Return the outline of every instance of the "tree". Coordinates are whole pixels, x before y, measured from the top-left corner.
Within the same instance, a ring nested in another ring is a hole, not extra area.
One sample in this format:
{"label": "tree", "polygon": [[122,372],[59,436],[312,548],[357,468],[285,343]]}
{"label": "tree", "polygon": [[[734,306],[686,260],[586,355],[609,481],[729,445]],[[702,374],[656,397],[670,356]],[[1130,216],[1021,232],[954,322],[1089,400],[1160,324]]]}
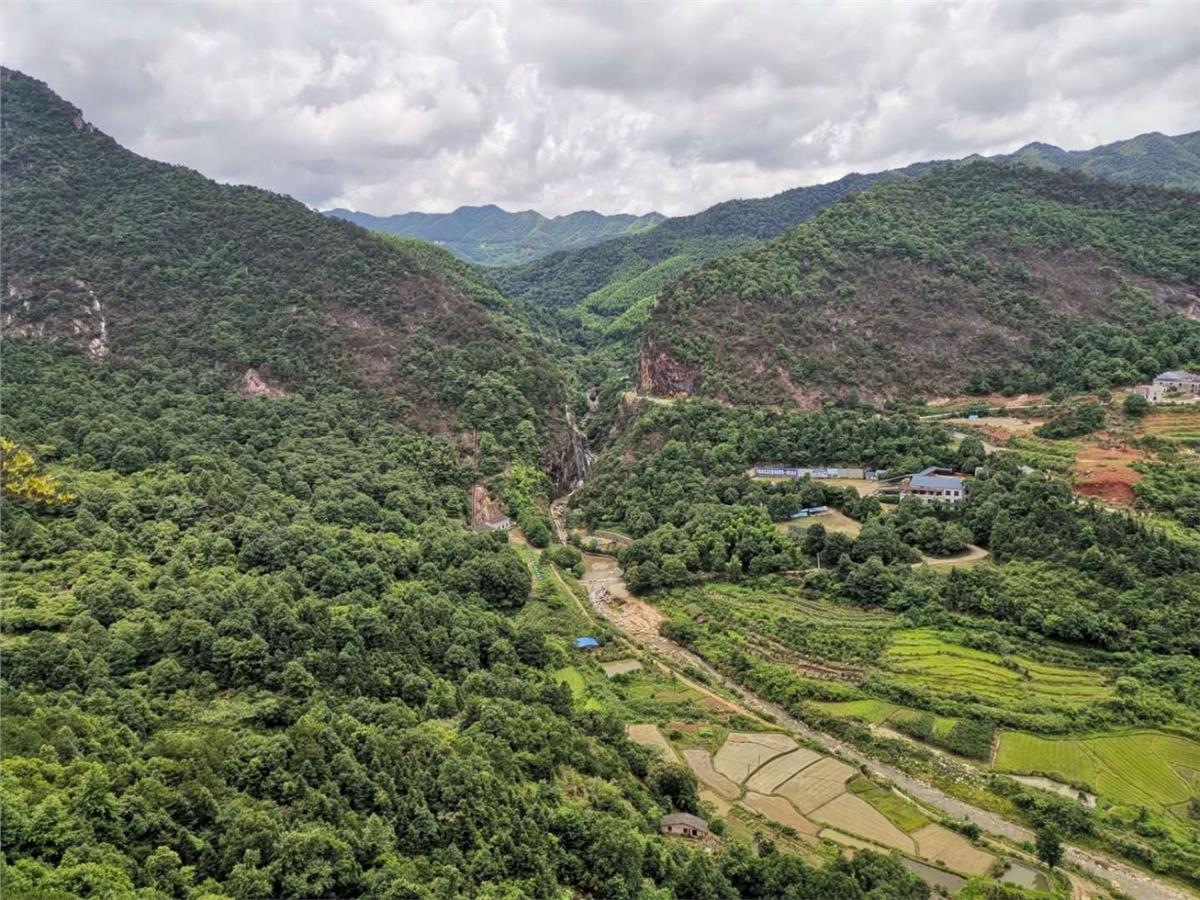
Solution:
{"label": "tree", "polygon": [[1139,418],[1143,417],[1148,413],[1150,405],[1147,399],[1139,394],[1132,393],[1126,396],[1123,405],[1123,410],[1125,415],[1132,418]]}
{"label": "tree", "polygon": [[1053,868],[1061,862],[1063,852],[1058,829],[1052,825],[1046,825],[1036,829],[1035,848],[1038,858],[1049,867]]}

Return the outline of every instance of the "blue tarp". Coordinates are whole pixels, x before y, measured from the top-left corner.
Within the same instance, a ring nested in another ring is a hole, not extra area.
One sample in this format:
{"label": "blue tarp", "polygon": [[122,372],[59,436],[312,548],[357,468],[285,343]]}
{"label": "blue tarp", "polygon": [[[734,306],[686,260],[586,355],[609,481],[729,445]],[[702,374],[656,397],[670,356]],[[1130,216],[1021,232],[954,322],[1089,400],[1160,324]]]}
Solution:
{"label": "blue tarp", "polygon": [[594,637],[579,637],[574,642],[575,649],[587,649],[596,648],[600,646],[599,642]]}

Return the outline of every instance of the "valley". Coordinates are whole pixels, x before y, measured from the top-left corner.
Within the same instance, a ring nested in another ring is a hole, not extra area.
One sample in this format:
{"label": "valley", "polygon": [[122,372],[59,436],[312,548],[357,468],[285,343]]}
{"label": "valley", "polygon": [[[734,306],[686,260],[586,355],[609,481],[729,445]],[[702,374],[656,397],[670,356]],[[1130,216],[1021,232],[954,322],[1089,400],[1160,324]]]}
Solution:
{"label": "valley", "polygon": [[363,228],[276,193],[226,183],[127,151],[39,80],[3,69],[3,197],[0,618],[4,891],[16,897],[260,898],[267,897],[925,898],[933,892],[969,900],[1178,900],[1200,891],[1200,215],[1194,135],[1149,135],[1081,152],[1034,144],[994,159],[932,160],[672,217],[543,216],[478,206]]}

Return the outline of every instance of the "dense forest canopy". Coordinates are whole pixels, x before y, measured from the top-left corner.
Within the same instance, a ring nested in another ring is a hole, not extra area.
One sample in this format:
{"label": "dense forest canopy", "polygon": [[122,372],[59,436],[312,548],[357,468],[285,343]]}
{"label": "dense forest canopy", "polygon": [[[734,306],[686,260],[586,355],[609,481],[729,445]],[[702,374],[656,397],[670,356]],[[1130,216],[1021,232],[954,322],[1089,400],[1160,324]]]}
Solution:
{"label": "dense forest canopy", "polygon": [[[393,399],[399,413],[411,419],[493,432],[505,445],[514,442],[517,422],[530,418],[543,434],[560,428],[565,379],[520,325],[504,313],[508,302],[452,256],[423,242],[378,237],[350,224],[319,215],[291,199],[252,188],[220,185],[192,171],[137,157],[85,122],[81,112],[26,75],[3,71],[3,186],[5,202],[3,308],[8,335],[54,338],[86,346],[93,355],[225,371],[232,385],[251,369],[278,391],[326,390],[341,384],[368,389]],[[497,399],[487,414],[476,400],[481,392]]]}
{"label": "dense forest canopy", "polygon": [[[703,845],[661,835],[664,813],[714,813],[696,769],[630,740],[628,708],[577,695],[576,677],[610,675],[575,648],[581,624],[721,711],[725,728],[784,729],[738,704],[734,684],[967,802],[1035,828],[1041,861],[1061,861],[1060,836],[1195,886],[1200,864],[1200,802],[1185,771],[1168,800],[1085,806],[999,777],[947,778],[943,753],[990,766],[1004,732],[1030,742],[1138,733],[1192,748],[1200,734],[1200,491],[1188,418],[1138,443],[1133,513],[1080,497],[1066,476],[1079,441],[1144,420],[1148,403],[1117,403],[1101,389],[1200,361],[1200,201],[1197,194],[1113,182],[1186,185],[1195,136],[1149,136],[1079,155],[1036,144],[1017,153],[1024,165],[930,163],[722,205],[586,248],[487,274],[422,239],[373,234],[270,192],[226,185],[125,151],[39,81],[3,70],[3,374],[0,390],[0,703],[3,707],[1,880],[12,897],[544,897],[918,900],[930,892],[897,855],[855,852],[738,810],[717,816]],[[1025,442],[998,451],[921,403],[872,404],[884,396],[1050,389],[1094,395],[1049,408]],[[935,505],[830,480],[752,478],[754,465],[864,467],[877,479],[939,466],[970,480],[963,503]],[[1018,701],[950,677],[932,685],[886,664],[921,646],[988,666],[1019,684]],[[595,614],[607,596],[581,582],[606,534],[610,577],[660,619],[637,639]],[[514,222],[477,207],[447,226],[489,253],[518,252],[546,222]],[[850,770],[861,795],[914,812],[869,764]],[[673,699],[660,712],[670,740],[711,740]],[[597,223],[561,221],[568,243],[654,222]],[[830,708],[884,709],[904,742]],[[977,872],[962,897],[1015,897],[987,872]],[[1054,691],[1082,671],[1089,691],[1078,704]],[[939,824],[977,840],[978,826],[944,817]],[[830,518],[796,524],[813,507]],[[1060,680],[1032,699],[1037,679]]]}
{"label": "dense forest canopy", "polygon": [[1132,381],[1200,360],[1200,327],[1190,318],[1200,286],[1200,194],[1127,186],[1023,167],[976,162],[935,169],[921,178],[891,181],[847,197],[781,238],[741,255],[727,256],[690,272],[663,290],[651,314],[643,339],[640,381],[644,390],[698,392],[737,401],[808,403],[822,394],[907,395],[998,389],[1033,391],[1059,386],[1079,390]]}

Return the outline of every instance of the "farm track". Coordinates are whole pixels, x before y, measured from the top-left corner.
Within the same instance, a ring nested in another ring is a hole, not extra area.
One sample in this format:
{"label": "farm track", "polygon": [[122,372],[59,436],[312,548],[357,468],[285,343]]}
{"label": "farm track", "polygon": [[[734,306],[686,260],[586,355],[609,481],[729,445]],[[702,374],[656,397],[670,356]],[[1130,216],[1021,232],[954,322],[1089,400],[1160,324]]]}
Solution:
{"label": "farm track", "polygon": [[[865,754],[853,746],[818,730],[795,718],[782,707],[761,698],[720,673],[701,657],[659,634],[643,629],[628,631],[597,588],[589,589],[589,611],[555,571],[555,576],[587,616],[598,615],[613,623],[629,642],[639,645],[683,683],[727,707],[762,723],[781,725],[830,753],[838,755],[878,772],[910,796],[950,817],[972,821],[983,830],[1011,841],[1033,843],[1035,836],[1032,830],[961,800],[894,767]],[[1096,877],[1108,881],[1135,900],[1187,900],[1193,895],[1106,855],[1064,843],[1064,860]],[[683,667],[692,667],[738,699],[734,702],[683,674]],[[560,516],[568,498],[564,497],[551,506],[556,532],[567,533]],[[606,573],[605,582],[611,585],[619,581],[621,591],[628,595],[619,570]],[[585,554],[585,566],[593,564]],[[645,605],[644,601],[634,600],[636,604]]]}

